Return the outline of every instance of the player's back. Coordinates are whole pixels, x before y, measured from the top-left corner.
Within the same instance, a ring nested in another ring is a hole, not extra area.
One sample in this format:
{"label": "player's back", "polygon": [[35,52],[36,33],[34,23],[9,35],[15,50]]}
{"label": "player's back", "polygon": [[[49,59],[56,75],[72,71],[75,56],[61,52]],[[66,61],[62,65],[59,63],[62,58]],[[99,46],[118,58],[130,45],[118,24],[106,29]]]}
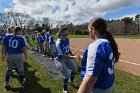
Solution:
{"label": "player's back", "polygon": [[9,35],[5,37],[3,41],[4,46],[5,44],[6,52],[9,54],[19,54],[23,53],[23,52],[22,48],[27,46],[26,45],[24,38],[20,35],[12,36],[14,35]]}

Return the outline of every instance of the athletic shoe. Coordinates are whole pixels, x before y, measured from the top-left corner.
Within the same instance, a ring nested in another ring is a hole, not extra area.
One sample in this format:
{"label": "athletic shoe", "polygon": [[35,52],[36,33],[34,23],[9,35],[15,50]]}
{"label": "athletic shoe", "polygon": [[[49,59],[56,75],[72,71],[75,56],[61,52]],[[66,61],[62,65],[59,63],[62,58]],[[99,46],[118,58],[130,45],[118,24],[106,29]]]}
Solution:
{"label": "athletic shoe", "polygon": [[5,88],[6,87],[10,86],[9,82],[6,82],[5,84]]}
{"label": "athletic shoe", "polygon": [[63,93],[68,93],[68,91],[64,90],[63,89]]}
{"label": "athletic shoe", "polygon": [[23,81],[20,82],[22,86],[24,86],[26,79],[24,77]]}
{"label": "athletic shoe", "polygon": [[51,60],[55,60],[53,58],[49,58]]}
{"label": "athletic shoe", "polygon": [[70,81],[69,80],[70,85],[74,87],[75,88],[79,88],[78,84],[73,81],[74,82]]}
{"label": "athletic shoe", "polygon": [[15,71],[15,69],[13,69],[12,72],[13,74]]}
{"label": "athletic shoe", "polygon": [[44,57],[46,57],[46,55],[41,55]]}

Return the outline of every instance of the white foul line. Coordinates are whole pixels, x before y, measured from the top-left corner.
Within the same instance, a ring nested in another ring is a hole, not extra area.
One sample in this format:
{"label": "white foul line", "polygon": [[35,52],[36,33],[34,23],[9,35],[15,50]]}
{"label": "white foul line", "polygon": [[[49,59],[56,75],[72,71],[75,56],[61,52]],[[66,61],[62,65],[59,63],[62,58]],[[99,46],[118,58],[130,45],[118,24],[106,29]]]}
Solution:
{"label": "white foul line", "polygon": [[140,64],[138,64],[136,63],[123,60],[120,59],[119,61],[130,64],[138,66],[140,66]]}
{"label": "white foul line", "polygon": [[[121,58],[119,61],[130,64],[138,66],[140,66],[140,64],[134,63],[136,62],[130,62],[125,60],[121,60]],[[85,50],[78,49],[71,47],[70,48],[72,49],[83,52]]]}

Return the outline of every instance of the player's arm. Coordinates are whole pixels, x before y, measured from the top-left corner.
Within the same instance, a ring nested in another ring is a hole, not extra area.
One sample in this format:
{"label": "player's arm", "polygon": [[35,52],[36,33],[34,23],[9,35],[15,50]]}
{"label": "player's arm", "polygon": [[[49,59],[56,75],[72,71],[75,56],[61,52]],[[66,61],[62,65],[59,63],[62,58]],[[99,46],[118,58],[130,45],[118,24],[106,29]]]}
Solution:
{"label": "player's arm", "polygon": [[23,51],[25,58],[26,61],[27,59],[27,48],[25,47],[23,47]]}
{"label": "player's arm", "polygon": [[74,55],[71,51],[70,49],[70,55],[66,55],[64,54],[63,53],[62,58],[71,59],[78,59],[79,58],[78,55]]}
{"label": "player's arm", "polygon": [[2,60],[5,61],[6,57],[5,53],[6,53],[5,45],[3,43],[2,45]]}
{"label": "player's arm", "polygon": [[61,54],[62,58],[70,59],[74,59],[79,58],[75,55],[71,56],[73,55],[62,55]]}
{"label": "player's arm", "polygon": [[74,55],[70,49],[69,49],[71,57],[72,56],[74,56]]}
{"label": "player's arm", "polygon": [[23,38],[21,42],[23,43],[21,43],[23,54],[24,52],[25,60],[27,60],[27,43],[25,39]]}
{"label": "player's arm", "polygon": [[77,93],[91,93],[92,89],[94,85],[97,80],[97,77],[96,76],[92,76],[86,75],[82,83],[81,84],[79,89]]}

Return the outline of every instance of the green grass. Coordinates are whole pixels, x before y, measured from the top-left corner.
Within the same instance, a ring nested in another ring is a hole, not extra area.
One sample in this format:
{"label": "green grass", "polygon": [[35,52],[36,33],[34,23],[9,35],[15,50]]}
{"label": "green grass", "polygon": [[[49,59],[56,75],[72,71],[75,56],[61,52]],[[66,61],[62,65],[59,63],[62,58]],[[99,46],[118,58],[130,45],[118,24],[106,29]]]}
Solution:
{"label": "green grass", "polygon": [[[129,38],[136,39],[140,39],[140,34],[136,35],[114,35],[113,34],[114,38]],[[72,38],[90,38],[90,36],[88,35],[70,35],[67,37]],[[57,37],[55,34],[55,37],[54,35],[56,41]]]}
{"label": "green grass", "polygon": [[116,36],[116,35],[113,37],[118,38],[125,38],[136,39],[140,39],[140,34],[136,35],[120,35]]}

